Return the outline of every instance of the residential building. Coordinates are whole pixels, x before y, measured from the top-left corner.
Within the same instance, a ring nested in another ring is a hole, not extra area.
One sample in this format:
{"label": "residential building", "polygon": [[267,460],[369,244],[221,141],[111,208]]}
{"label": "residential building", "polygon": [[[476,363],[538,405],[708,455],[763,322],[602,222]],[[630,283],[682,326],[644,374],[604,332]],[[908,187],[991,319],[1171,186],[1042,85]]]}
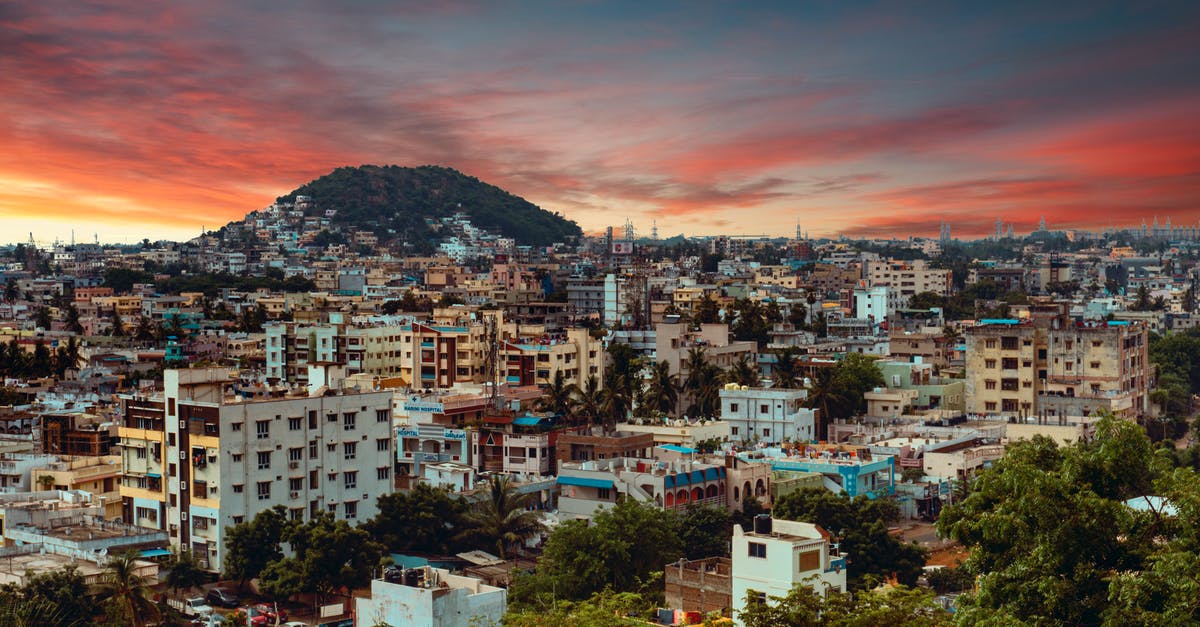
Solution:
{"label": "residential building", "polygon": [[687,362],[690,349],[695,348],[703,350],[708,362],[723,370],[727,370],[735,363],[744,358],[755,364],[756,343],[752,341],[731,341],[727,324],[701,324],[698,330],[691,329],[685,323],[660,323],[656,329],[656,361],[667,361],[671,374],[678,374],[681,380],[687,377]]}
{"label": "residential building", "polygon": [[784,597],[797,584],[809,586],[823,597],[830,590],[846,592],[847,556],[841,553],[837,544],[831,542],[829,533],[817,525],[810,523],[773,519],[767,514],[756,517],[752,530],[744,530],[741,525],[734,525],[732,543],[732,594],[734,623],[740,625],[739,613],[746,608],[747,593],[757,593],[765,603],[774,596]]}
{"label": "residential building", "polygon": [[355,615],[360,624],[371,625],[381,624],[420,627],[467,627],[478,625],[499,624],[507,609],[507,590],[485,584],[479,579],[454,575],[444,569],[425,566],[420,568],[386,571],[385,576],[396,573],[391,579],[374,579],[371,583],[369,596],[355,598]]}
{"label": "residential building", "polygon": [[926,260],[896,261],[867,261],[862,275],[868,286],[874,287],[881,286],[888,286],[888,313],[908,307],[910,298],[917,293],[930,292],[946,298],[952,291],[951,270],[931,268]]}
{"label": "residential building", "polygon": [[654,434],[620,431],[606,432],[603,428],[595,427],[590,429],[583,429],[576,431],[564,431],[558,435],[556,450],[556,461],[560,464],[564,462],[599,460],[624,457],[637,458],[647,458],[655,444]]}
{"label": "residential building", "polygon": [[224,558],[222,543],[226,529],[277,505],[285,505],[292,520],[308,520],[320,511],[330,511],[338,520],[363,521],[375,515],[377,495],[391,492],[395,437],[392,431],[392,392],[342,389],[344,370],[335,366],[310,366],[309,388],[266,389],[241,386],[227,369],[166,370],[163,393],[151,397],[127,396],[122,398],[127,423],[121,427],[123,480],[120,490],[125,520],[169,532],[171,544],[193,552],[203,569],[218,570]]}
{"label": "residential building", "polygon": [[677,562],[664,565],[664,587],[666,607],[707,615],[714,612],[727,615],[732,607],[732,560],[726,557],[710,557],[702,559],[692,560],[681,559]]}
{"label": "residential building", "polygon": [[724,466],[687,460],[657,461],[653,459],[620,457],[582,462],[563,462],[559,464],[557,482],[560,488],[559,504],[559,518],[563,520],[592,517],[597,511],[613,507],[619,498],[630,498],[662,508],[682,511],[690,504],[710,505],[723,508],[727,506],[727,472]]}
{"label": "residential building", "polygon": [[729,437],[735,441],[750,441],[770,443],[778,443],[786,441],[811,441],[823,436],[817,432],[817,410],[803,407],[808,391],[801,389],[751,388],[728,383],[719,391],[721,408],[721,420],[729,424]]}

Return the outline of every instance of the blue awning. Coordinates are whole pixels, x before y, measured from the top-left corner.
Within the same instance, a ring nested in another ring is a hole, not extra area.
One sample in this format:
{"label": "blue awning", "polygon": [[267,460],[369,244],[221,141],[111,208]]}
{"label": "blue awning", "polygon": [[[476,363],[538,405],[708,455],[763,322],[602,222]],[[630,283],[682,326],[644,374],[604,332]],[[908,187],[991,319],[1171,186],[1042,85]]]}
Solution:
{"label": "blue awning", "polygon": [[565,485],[596,488],[608,488],[610,489],[614,487],[614,482],[609,479],[604,479],[584,477],[563,476],[559,476],[556,482],[560,485]]}
{"label": "blue awning", "polygon": [[140,557],[159,557],[169,555],[171,553],[168,549],[156,548],[154,549],[145,549],[140,552]]}
{"label": "blue awning", "polygon": [[674,452],[686,454],[692,454],[696,452],[696,449],[672,444],[660,445],[662,449]]}
{"label": "blue awning", "polygon": [[535,426],[541,423],[544,419],[540,417],[526,416],[515,418],[512,424],[519,426]]}
{"label": "blue awning", "polygon": [[150,478],[161,479],[161,475],[158,473],[147,473],[144,475],[148,478]]}
{"label": "blue awning", "polygon": [[675,476],[676,486],[682,486],[690,484],[690,477],[689,473],[684,472],[679,474]]}

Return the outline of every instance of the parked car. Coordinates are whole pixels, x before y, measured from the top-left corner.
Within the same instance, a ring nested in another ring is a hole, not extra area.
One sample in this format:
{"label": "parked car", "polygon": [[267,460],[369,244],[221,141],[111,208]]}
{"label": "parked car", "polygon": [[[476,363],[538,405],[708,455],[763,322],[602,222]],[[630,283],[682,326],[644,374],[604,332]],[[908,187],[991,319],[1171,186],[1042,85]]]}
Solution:
{"label": "parked car", "polygon": [[208,593],[206,597],[207,601],[212,605],[227,608],[236,608],[240,603],[239,597],[234,593],[230,591],[217,588],[213,588]]}
{"label": "parked car", "polygon": [[[276,622],[276,605],[269,603],[260,603],[252,606],[257,614],[266,616],[271,625]],[[284,608],[278,608],[279,618],[279,622],[286,622],[288,618],[288,613]]]}

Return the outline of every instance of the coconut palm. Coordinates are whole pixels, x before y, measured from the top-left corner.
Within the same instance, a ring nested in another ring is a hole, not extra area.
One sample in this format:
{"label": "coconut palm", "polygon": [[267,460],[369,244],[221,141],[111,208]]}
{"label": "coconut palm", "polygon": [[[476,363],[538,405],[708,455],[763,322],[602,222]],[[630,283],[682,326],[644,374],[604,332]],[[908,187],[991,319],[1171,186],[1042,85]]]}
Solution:
{"label": "coconut palm", "polygon": [[596,376],[590,375],[581,388],[577,386],[575,392],[576,414],[590,422],[594,422],[600,418],[600,408],[603,402],[603,391]]}
{"label": "coconut palm", "polygon": [[499,557],[506,559],[514,554],[526,540],[542,532],[545,528],[537,513],[525,509],[532,494],[518,494],[515,486],[507,476],[495,476],[488,481],[486,498],[476,503],[462,518],[466,528],[460,537],[469,542],[495,549]]}
{"label": "coconut palm", "polygon": [[100,588],[100,596],[112,599],[115,608],[123,613],[126,624],[135,625],[143,625],[157,620],[159,612],[151,597],[150,586],[154,583],[138,572],[139,565],[136,552],[126,552],[110,558],[105,570]]}
{"label": "coconut palm", "polygon": [[796,356],[795,349],[788,348],[776,353],[776,360],[773,369],[774,388],[791,389],[799,387],[800,375],[800,363]]}
{"label": "coconut palm", "polygon": [[759,378],[757,370],[754,365],[750,361],[749,356],[744,356],[733,364],[724,374],[724,378],[725,382],[752,387],[759,385]]}
{"label": "coconut palm", "polygon": [[624,377],[619,375],[610,378],[608,384],[601,390],[600,403],[598,407],[598,414],[607,428],[612,428],[620,420],[626,419],[632,403],[632,397],[627,391],[629,386],[623,381]]}
{"label": "coconut palm", "polygon": [[566,382],[563,370],[557,370],[552,382],[543,391],[543,395],[538,404],[543,411],[551,411],[561,416],[566,417],[570,415],[574,404],[573,398],[577,386]]}
{"label": "coconut palm", "polygon": [[668,415],[674,412],[679,399],[679,393],[677,379],[677,375],[671,373],[669,363],[661,360],[652,367],[650,380],[645,392],[645,399],[649,409],[658,411]]}
{"label": "coconut palm", "polygon": [[831,410],[849,401],[840,388],[837,369],[832,367],[816,369],[810,383],[806,405],[811,408],[818,408],[816,431],[818,438],[826,437],[827,426],[832,416]]}
{"label": "coconut palm", "polygon": [[709,363],[704,363],[694,371],[689,373],[689,379],[693,379],[694,388],[691,393],[692,401],[688,410],[689,415],[703,418],[712,417],[719,412],[719,396],[722,374],[719,368]]}

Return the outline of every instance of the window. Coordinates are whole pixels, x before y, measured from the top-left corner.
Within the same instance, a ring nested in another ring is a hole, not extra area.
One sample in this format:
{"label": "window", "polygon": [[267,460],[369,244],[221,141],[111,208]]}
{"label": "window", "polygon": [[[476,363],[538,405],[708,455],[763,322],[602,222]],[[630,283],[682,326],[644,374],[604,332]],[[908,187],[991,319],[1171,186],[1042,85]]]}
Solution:
{"label": "window", "polygon": [[232,517],[232,521],[235,525],[244,523],[244,516],[240,515],[236,515]]}
{"label": "window", "polygon": [[244,455],[241,453],[233,453],[232,456],[232,461],[236,463],[241,463]]}
{"label": "window", "polygon": [[390,444],[390,440],[387,438],[381,438],[377,440],[377,451],[383,452],[389,450]]}
{"label": "window", "polygon": [[1068,372],[1073,370],[1073,362],[1068,361],[1066,362],[1065,363],[1065,368]]}
{"label": "window", "polygon": [[310,410],[308,413],[308,423],[309,429],[317,429],[317,410]]}
{"label": "window", "polygon": [[289,461],[301,461],[303,458],[303,449],[299,447],[294,448],[289,448],[288,453],[288,457]]}
{"label": "window", "polygon": [[147,459],[147,453],[145,448],[137,448],[135,454],[136,459],[143,460]]}
{"label": "window", "polygon": [[337,420],[337,414],[335,413],[328,413],[327,416],[327,422],[330,423],[335,423]]}
{"label": "window", "polygon": [[770,437],[770,428],[763,428],[762,431],[762,435],[765,439]]}
{"label": "window", "polygon": [[242,429],[242,422],[235,422],[231,424],[231,430],[234,432],[240,432]]}
{"label": "window", "polygon": [[997,403],[993,401],[985,402],[985,411],[996,411]]}
{"label": "window", "polygon": [[301,521],[303,518],[304,507],[299,508],[293,508],[289,510],[289,516],[290,520]]}
{"label": "window", "polygon": [[1019,347],[1019,341],[1018,337],[1011,336],[1001,338],[1001,346],[1002,350],[1017,350]]}
{"label": "window", "polygon": [[390,410],[382,409],[376,411],[376,418],[378,423],[389,422],[390,418]]}
{"label": "window", "polygon": [[331,443],[327,444],[327,452],[332,453],[336,452],[336,443]]}
{"label": "window", "polygon": [[288,420],[289,431],[296,431],[301,429],[302,422],[301,418],[297,417],[290,417]]}
{"label": "window", "polygon": [[157,524],[157,510],[151,508],[141,507],[136,507],[135,516],[139,519],[145,519],[150,521],[154,524]]}
{"label": "window", "polygon": [[262,451],[257,453],[258,470],[262,470],[269,469],[271,464],[271,451]]}
{"label": "window", "polygon": [[356,425],[356,412],[348,412],[343,414],[343,429],[347,431],[355,430]]}
{"label": "window", "polygon": [[1018,369],[1018,358],[1003,358],[1002,363],[1002,369]]}
{"label": "window", "polygon": [[611,489],[607,488],[597,488],[597,498],[601,500],[607,500],[611,499]]}
{"label": "window", "polygon": [[1098,361],[1094,361],[1090,363],[1090,366],[1093,370],[1100,369],[1102,363]]}
{"label": "window", "polygon": [[353,442],[346,442],[343,446],[344,459],[349,460],[356,459],[357,444]]}
{"label": "window", "polygon": [[985,359],[985,368],[992,369],[996,368],[997,360],[993,359]]}
{"label": "window", "polygon": [[256,439],[267,439],[269,436],[270,421],[256,421]]}
{"label": "window", "polygon": [[1006,378],[1001,380],[1001,389],[1007,391],[1016,391],[1019,387],[1018,379],[1014,378]]}
{"label": "window", "polygon": [[751,542],[748,545],[748,556],[758,558],[766,559],[766,547],[765,543]]}
{"label": "window", "polygon": [[293,492],[299,491],[303,489],[303,477],[298,478],[294,477],[289,479],[289,490]]}
{"label": "window", "polygon": [[985,389],[990,390],[995,390],[997,386],[997,382],[994,380],[985,380]]}
{"label": "window", "polygon": [[356,519],[357,515],[357,501],[348,501],[343,504],[345,517],[346,519],[351,520]]}
{"label": "window", "polygon": [[769,412],[769,405],[767,404],[760,404],[760,413],[765,413]]}
{"label": "window", "polygon": [[270,493],[271,483],[269,482],[257,482],[257,496],[258,500],[270,500]]}
{"label": "window", "polygon": [[349,489],[353,489],[357,487],[357,471],[348,471],[344,473],[344,488]]}
{"label": "window", "polygon": [[377,480],[385,480],[389,479],[390,475],[390,467],[378,467],[377,470]]}
{"label": "window", "polygon": [[232,487],[233,492],[239,494],[244,492],[244,484],[233,484]]}
{"label": "window", "polygon": [[735,436],[739,434],[739,428],[736,426],[732,426],[731,429],[731,435]]}
{"label": "window", "polygon": [[996,340],[993,338],[989,338],[985,340],[985,348],[990,349],[994,349],[996,346]]}
{"label": "window", "polygon": [[731,403],[730,406],[730,411],[733,412],[737,412],[739,409],[739,404],[737,403]]}
{"label": "window", "polygon": [[1018,401],[1015,399],[1002,399],[1002,411],[1009,412],[1016,412],[1018,409]]}

